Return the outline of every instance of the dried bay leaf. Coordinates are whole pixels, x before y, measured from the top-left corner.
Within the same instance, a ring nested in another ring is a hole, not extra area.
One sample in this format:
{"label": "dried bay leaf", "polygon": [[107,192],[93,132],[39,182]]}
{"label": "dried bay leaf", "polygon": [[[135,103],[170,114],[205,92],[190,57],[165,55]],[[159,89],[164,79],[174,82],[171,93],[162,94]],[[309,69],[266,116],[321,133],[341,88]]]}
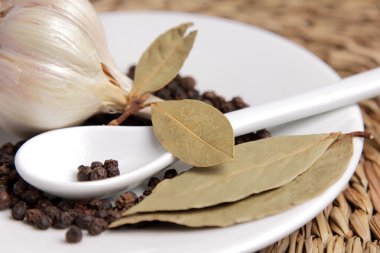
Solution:
{"label": "dried bay leaf", "polygon": [[164,148],[183,161],[194,166],[205,167],[216,165],[233,158],[234,148],[234,139],[233,130],[230,123],[223,114],[213,107],[205,103],[196,100],[184,99],[186,100],[157,102],[152,104],[152,117],[153,129],[156,136]]}
{"label": "dried bay leaf", "polygon": [[170,222],[191,227],[202,227],[211,226],[224,227],[256,219],[275,214],[288,209],[295,205],[300,204],[317,196],[327,189],[331,185],[339,179],[344,172],[351,158],[353,151],[352,135],[344,135],[332,144],[323,155],[311,168],[291,182],[279,188],[259,194],[253,195],[237,202],[223,204],[206,208],[181,211],[173,211],[135,214],[121,218],[110,225],[110,227],[116,227],[125,224],[134,224],[143,221],[159,221]]}
{"label": "dried bay leaf", "polygon": [[160,89],[170,82],[178,73],[189,53],[196,37],[196,31],[191,32],[185,36],[186,31],[193,23],[186,23],[171,29],[159,36],[148,48],[141,57],[136,67],[134,82],[131,92],[131,96],[140,96],[148,92],[153,92]]}
{"label": "dried bay leaf", "polygon": [[141,212],[145,212],[175,210],[182,210],[212,206],[220,203],[237,201],[251,195],[279,187],[290,182],[313,165],[323,154],[331,144],[335,141],[339,134],[335,133],[331,134],[310,135],[294,136],[282,136],[269,138],[237,145],[235,148],[235,156],[233,160],[206,169],[202,168],[194,168],[170,180],[165,180],[156,186],[152,193],[141,202],[127,211],[125,215]]}

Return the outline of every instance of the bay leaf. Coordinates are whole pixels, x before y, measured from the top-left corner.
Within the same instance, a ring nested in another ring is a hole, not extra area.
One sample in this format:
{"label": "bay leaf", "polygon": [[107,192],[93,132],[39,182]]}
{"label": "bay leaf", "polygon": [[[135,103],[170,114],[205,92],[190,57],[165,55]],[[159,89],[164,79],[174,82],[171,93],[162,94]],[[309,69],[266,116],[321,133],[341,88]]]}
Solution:
{"label": "bay leaf", "polygon": [[226,202],[231,202],[239,200],[251,195],[279,187],[292,181],[299,175],[307,170],[320,158],[330,145],[335,141],[339,134],[334,132],[333,134],[308,135],[294,136],[282,136],[269,138],[237,145],[235,148],[235,156],[233,160],[211,167],[207,169],[195,167],[184,173],[170,180],[165,180],[158,184],[151,194],[145,198],[142,202],[126,211],[123,215],[128,215],[140,212],[183,210],[194,208],[200,208],[214,205]]}
{"label": "bay leaf", "polygon": [[193,23],[184,23],[177,27],[171,29],[159,36],[148,48],[142,55],[136,66],[134,81],[130,96],[140,96],[148,92],[153,92],[160,89],[169,83],[178,73],[189,53],[196,37],[196,31],[191,32],[185,36],[186,31]]}
{"label": "bay leaf", "polygon": [[234,139],[233,130],[227,118],[219,111],[213,107],[203,102],[195,100],[185,99],[185,100],[157,102],[152,104],[152,117],[153,129],[156,136],[164,148],[182,161],[194,166],[205,167],[216,165],[233,158],[234,146]]}
{"label": "bay leaf", "polygon": [[318,196],[341,177],[345,170],[352,156],[353,150],[352,135],[344,135],[332,144],[323,155],[311,168],[291,182],[279,188],[262,193],[253,195],[237,202],[228,203],[200,209],[196,209],[181,211],[172,211],[135,214],[124,217],[112,223],[109,227],[117,227],[126,224],[134,224],[143,221],[158,221],[169,222],[192,227],[205,227],[209,226],[224,227],[257,219],[270,215],[276,214]]}

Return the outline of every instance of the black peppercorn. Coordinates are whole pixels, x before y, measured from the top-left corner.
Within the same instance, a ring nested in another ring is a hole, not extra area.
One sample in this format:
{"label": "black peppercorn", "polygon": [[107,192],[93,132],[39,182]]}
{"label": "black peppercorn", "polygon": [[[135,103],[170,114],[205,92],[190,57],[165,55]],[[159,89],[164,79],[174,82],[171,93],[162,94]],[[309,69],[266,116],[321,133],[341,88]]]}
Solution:
{"label": "black peppercorn", "polygon": [[46,216],[50,218],[53,222],[53,223],[60,218],[61,212],[61,210],[55,206],[47,206],[46,208],[42,209],[42,210]]}
{"label": "black peppercorn", "polygon": [[12,170],[11,170],[8,176],[7,183],[9,188],[12,189],[13,189],[14,184],[20,179],[20,177],[15,169],[14,169]]}
{"label": "black peppercorn", "polygon": [[0,192],[7,192],[8,190],[8,188],[6,184],[2,184],[0,181]]}
{"label": "black peppercorn", "polygon": [[74,209],[79,210],[86,210],[87,208],[87,203],[88,205],[87,201],[83,200],[78,200],[74,202],[73,207]]}
{"label": "black peppercorn", "polygon": [[176,170],[174,169],[170,169],[166,171],[165,170],[164,177],[166,179],[171,179],[177,176],[178,174]]}
{"label": "black peppercorn", "polygon": [[48,229],[52,224],[52,220],[44,214],[41,210],[34,208],[27,210],[25,217],[26,217],[26,222],[32,225],[36,228],[43,230]]}
{"label": "black peppercorn", "polygon": [[95,218],[97,219],[94,219],[90,226],[89,225],[88,231],[90,235],[97,235],[103,232],[104,231],[108,228],[108,223],[105,219],[99,218]]}
{"label": "black peppercorn", "polygon": [[19,201],[13,206],[12,211],[12,217],[16,220],[23,220],[25,217],[27,210],[27,204],[23,201]]}
{"label": "black peppercorn", "polygon": [[221,110],[224,114],[225,113],[229,112],[234,111],[234,107],[232,103],[231,102],[227,102],[221,105]]}
{"label": "black peppercorn", "polygon": [[74,221],[76,217],[69,212],[60,212],[59,215],[53,223],[53,227],[59,229],[64,229],[70,227],[70,226]]}
{"label": "black peppercorn", "polygon": [[66,241],[70,243],[76,243],[81,241],[82,239],[82,230],[75,226],[72,226],[66,233]]}
{"label": "black peppercorn", "polygon": [[4,210],[10,207],[11,202],[11,198],[9,194],[5,191],[1,191],[0,194],[0,210]]}
{"label": "black peppercorn", "polygon": [[233,97],[231,101],[235,108],[235,110],[238,109],[240,109],[248,107],[248,104],[245,103],[241,97]]}
{"label": "black peppercorn", "polygon": [[103,163],[102,163],[98,161],[95,161],[91,163],[91,168],[93,169],[97,167],[103,167],[104,166]]}
{"label": "black peppercorn", "polygon": [[271,137],[271,133],[265,129],[261,130],[260,130],[255,133],[258,135],[259,139],[267,138]]}
{"label": "black peppercorn", "polygon": [[14,184],[13,189],[13,193],[18,197],[23,198],[25,193],[28,189],[28,185],[24,180],[20,179]]}
{"label": "black peppercorn", "polygon": [[26,218],[26,222],[32,225],[35,225],[40,216],[44,215],[43,214],[41,210],[33,208],[34,209],[28,209],[25,216]]}
{"label": "black peppercorn", "polygon": [[109,212],[109,210],[101,209],[103,210],[98,210],[95,215],[96,217],[101,218],[106,218],[108,216]]}
{"label": "black peppercorn", "polygon": [[109,210],[108,215],[106,218],[107,222],[110,223],[111,223],[120,218],[122,214],[119,210],[113,209],[111,210]]}
{"label": "black peppercorn", "polygon": [[24,196],[24,200],[29,204],[35,204],[43,197],[42,192],[35,188],[30,186],[26,192],[25,190]]}
{"label": "black peppercorn", "polygon": [[117,160],[109,159],[110,160],[105,160],[104,165],[105,168],[108,169],[108,167],[118,167],[118,162]]}
{"label": "black peppercorn", "polygon": [[13,144],[9,143],[5,143],[5,145],[4,143],[2,147],[1,145],[0,151],[1,153],[5,153],[9,155],[14,155],[15,148]]}
{"label": "black peppercorn", "polygon": [[88,166],[81,165],[78,167],[77,180],[80,181],[90,181],[91,171],[92,173],[92,168]]}
{"label": "black peppercorn", "polygon": [[11,196],[11,199],[10,208],[12,208],[21,200],[19,198],[13,195],[9,195]]}
{"label": "black peppercorn", "polygon": [[57,204],[56,206],[61,210],[64,211],[69,211],[72,207],[72,203],[70,201],[66,200],[60,200]]}
{"label": "black peppercorn", "polygon": [[147,189],[145,189],[143,193],[143,195],[147,196],[151,194],[152,192],[153,191],[149,188]]}
{"label": "black peppercorn", "polygon": [[89,204],[90,207],[96,210],[106,210],[112,208],[112,203],[110,201],[101,199],[94,199],[90,201]]}
{"label": "black peppercorn", "polygon": [[160,179],[156,177],[151,177],[148,182],[147,186],[151,189],[155,188],[160,182]]}
{"label": "black peppercorn", "polygon": [[110,160],[105,160],[104,164],[104,168],[106,169],[108,174],[108,178],[109,178],[121,175],[118,167],[118,162],[117,160],[109,159]]}
{"label": "black peppercorn", "polygon": [[165,100],[168,100],[172,98],[170,91],[167,89],[163,89],[158,91],[154,94]]}
{"label": "black peppercorn", "polygon": [[125,210],[131,207],[136,204],[137,195],[133,192],[125,192],[118,197],[115,202],[116,207],[120,210]]}
{"label": "black peppercorn", "polygon": [[5,153],[0,153],[0,165],[2,165],[9,166],[13,164],[13,156],[10,155]]}
{"label": "black peppercorn", "polygon": [[196,85],[196,84],[195,80],[191,77],[184,77],[182,80],[182,86],[186,91],[190,91],[194,90],[194,89]]}
{"label": "black peppercorn", "polygon": [[80,216],[75,219],[75,225],[82,229],[88,229],[91,224],[95,218],[92,216]]}
{"label": "black peppercorn", "polygon": [[48,217],[45,215],[43,214],[39,216],[36,220],[34,226],[39,229],[41,230],[45,230],[52,226],[52,220]]}
{"label": "black peppercorn", "polygon": [[0,177],[4,177],[9,175],[10,171],[10,168],[8,166],[4,165],[0,165]]}
{"label": "black peppercorn", "polygon": [[43,210],[44,209],[53,205],[51,201],[49,199],[45,198],[40,198],[42,199],[39,199],[35,205],[35,208]]}
{"label": "black peppercorn", "polygon": [[97,180],[106,179],[107,177],[107,170],[103,167],[95,167],[91,173],[91,177],[90,175],[91,180]]}
{"label": "black peppercorn", "polygon": [[139,196],[136,201],[136,204],[141,202],[142,201],[143,201],[146,196],[143,194]]}

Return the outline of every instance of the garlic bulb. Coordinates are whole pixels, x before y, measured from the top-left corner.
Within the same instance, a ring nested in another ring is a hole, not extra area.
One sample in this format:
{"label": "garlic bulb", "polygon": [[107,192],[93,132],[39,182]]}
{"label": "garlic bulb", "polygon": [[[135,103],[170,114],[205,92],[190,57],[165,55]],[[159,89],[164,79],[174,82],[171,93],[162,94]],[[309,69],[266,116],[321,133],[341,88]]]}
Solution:
{"label": "garlic bulb", "polygon": [[44,131],[78,124],[98,112],[119,112],[124,110],[127,102],[126,96],[131,87],[131,82],[115,65],[106,47],[105,36],[100,22],[94,9],[87,0],[0,0],[0,127],[8,131],[24,136]]}

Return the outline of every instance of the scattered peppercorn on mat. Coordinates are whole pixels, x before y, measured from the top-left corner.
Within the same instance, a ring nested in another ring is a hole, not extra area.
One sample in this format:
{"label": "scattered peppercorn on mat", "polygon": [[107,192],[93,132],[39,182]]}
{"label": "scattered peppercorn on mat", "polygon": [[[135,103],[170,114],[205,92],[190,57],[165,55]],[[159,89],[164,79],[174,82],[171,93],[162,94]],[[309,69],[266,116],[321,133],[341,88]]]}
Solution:
{"label": "scattered peppercorn on mat", "polygon": [[[257,1],[245,0],[194,0],[190,1],[182,0],[175,1],[159,0],[91,0],[97,11],[146,10],[167,10],[191,12],[224,17],[237,20],[270,30],[288,38],[310,50],[326,62],[344,77],[370,69],[380,65],[380,30],[378,26],[380,19],[380,3],[375,0],[326,0],[316,1],[298,0],[294,1],[278,0]],[[259,252],[356,252],[380,252],[380,140],[377,135],[380,130],[380,98],[365,101],[360,104],[367,131],[375,134],[375,140],[365,143],[364,150],[361,161],[347,188],[321,213],[314,219],[298,230],[274,244],[267,247]]]}

